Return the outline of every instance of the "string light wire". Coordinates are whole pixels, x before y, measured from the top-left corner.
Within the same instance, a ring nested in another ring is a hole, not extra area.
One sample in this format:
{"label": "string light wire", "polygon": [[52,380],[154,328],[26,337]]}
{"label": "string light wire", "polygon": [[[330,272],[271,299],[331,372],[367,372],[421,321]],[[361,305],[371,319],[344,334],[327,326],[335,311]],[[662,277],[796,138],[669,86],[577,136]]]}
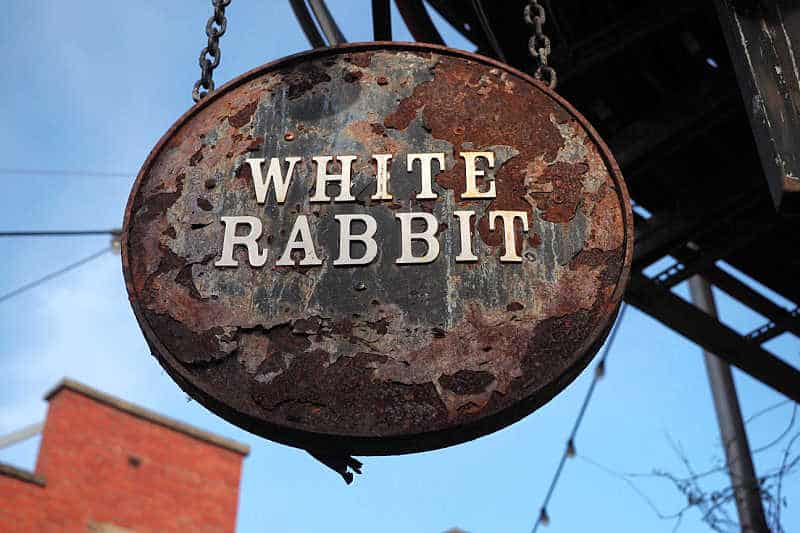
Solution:
{"label": "string light wire", "polygon": [[34,281],[24,285],[10,292],[0,295],[0,302],[3,302],[13,297],[21,294],[57,277],[77,268],[99,257],[112,250],[112,246],[105,246],[104,248],[92,254]]}
{"label": "string light wire", "polygon": [[597,383],[605,374],[605,364],[627,308],[627,304],[623,303],[617,318],[610,333],[601,356],[595,368],[591,382],[572,429],[560,460],[540,509],[540,513],[532,529],[532,533],[536,533],[540,524],[545,526],[549,524],[550,518],[547,512],[547,507],[563,470],[567,457],[575,457],[576,451],[574,441],[594,392]]}

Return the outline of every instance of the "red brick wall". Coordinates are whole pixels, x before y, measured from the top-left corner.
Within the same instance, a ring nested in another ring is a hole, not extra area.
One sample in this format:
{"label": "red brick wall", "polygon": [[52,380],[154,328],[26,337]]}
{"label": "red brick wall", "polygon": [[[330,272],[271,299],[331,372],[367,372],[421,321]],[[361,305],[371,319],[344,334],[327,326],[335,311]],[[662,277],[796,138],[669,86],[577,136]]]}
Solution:
{"label": "red brick wall", "polygon": [[[35,472],[46,480],[46,487],[41,487],[0,476],[0,507],[7,505],[6,492],[19,490],[8,509],[0,511],[0,517],[9,512],[14,516],[15,526],[10,528],[0,520],[0,531],[86,531],[90,522],[111,524],[140,532],[225,532],[234,530],[242,460],[242,455],[121,411],[66,388],[51,398]],[[32,529],[28,524],[39,520],[40,524]],[[130,463],[139,459],[138,467]]]}
{"label": "red brick wall", "polygon": [[19,531],[32,532],[38,530],[43,518],[43,508],[44,487],[11,477],[0,475],[0,532],[10,532]]}

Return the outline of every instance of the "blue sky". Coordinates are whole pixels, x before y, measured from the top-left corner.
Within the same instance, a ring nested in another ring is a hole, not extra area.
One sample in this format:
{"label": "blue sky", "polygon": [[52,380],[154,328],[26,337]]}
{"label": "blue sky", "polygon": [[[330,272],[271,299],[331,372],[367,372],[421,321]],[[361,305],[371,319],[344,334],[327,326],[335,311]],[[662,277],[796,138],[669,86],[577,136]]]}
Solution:
{"label": "blue sky", "polygon": [[[43,393],[65,375],[102,390],[251,445],[252,455],[245,461],[238,521],[238,531],[440,532],[455,525],[474,533],[529,531],[592,375],[588,371],[552,402],[524,420],[497,433],[453,448],[411,456],[364,458],[365,472],[351,487],[300,451],[262,440],[223,421],[188,399],[151,358],[127,302],[118,255],[108,255],[37,289],[0,304],[0,435],[45,418]],[[198,75],[197,61],[211,2],[196,0],[84,1],[28,0],[6,2],[0,25],[3,76],[0,85],[0,168],[63,169],[135,173],[158,138],[191,104],[190,90]],[[669,441],[679,442],[698,471],[717,465],[722,453],[702,356],[694,345],[632,308],[626,317],[576,443],[579,455],[619,472],[685,472]],[[1,175],[0,229],[89,229],[119,227],[132,179],[41,175]],[[644,500],[625,483],[580,457],[569,461],[549,508],[552,532],[605,531],[672,531],[673,522],[660,520]],[[286,1],[234,0],[228,11],[228,32],[222,39],[222,63],[214,76],[220,82],[268,61],[308,47]],[[79,239],[0,240],[0,295],[108,245],[105,236]],[[371,25],[367,0],[330,0],[330,6],[351,42],[370,39]],[[745,416],[784,399],[776,393],[735,370]],[[755,421],[749,428],[753,448],[780,434],[792,413],[788,404]],[[722,319],[741,333],[760,325],[764,319],[717,292]],[[666,515],[684,504],[677,491],[664,481],[643,478],[639,486]],[[38,438],[0,452],[0,460],[32,469]],[[790,503],[783,520],[789,531],[800,526],[800,483],[795,475],[784,488]],[[766,346],[794,365],[800,365],[800,341],[785,334]],[[696,510],[686,514],[679,532],[707,531]],[[782,446],[755,458],[760,473],[777,464]],[[451,46],[472,48],[448,29],[443,34]],[[395,38],[410,39],[399,18],[394,18]],[[711,477],[709,488],[725,480]],[[685,283],[676,290],[686,296]]]}

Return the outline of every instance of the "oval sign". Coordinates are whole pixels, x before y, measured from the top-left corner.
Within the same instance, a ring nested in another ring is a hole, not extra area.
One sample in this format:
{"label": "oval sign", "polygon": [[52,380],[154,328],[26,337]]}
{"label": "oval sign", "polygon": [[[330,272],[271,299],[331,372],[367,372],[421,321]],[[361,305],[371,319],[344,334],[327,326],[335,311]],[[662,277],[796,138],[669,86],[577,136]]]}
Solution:
{"label": "oval sign", "polygon": [[627,190],[610,152],[584,118],[557,95],[528,76],[492,60],[469,53],[423,44],[365,43],[303,53],[260,67],[230,82],[179,119],[150,154],[135,182],[126,211],[122,251],[126,284],[137,319],[158,361],[187,393],[229,421],[264,437],[299,447],[356,454],[392,454],[433,449],[468,440],[510,424],[544,404],[576,377],[601,345],[617,312],[628,276],[633,240]]}

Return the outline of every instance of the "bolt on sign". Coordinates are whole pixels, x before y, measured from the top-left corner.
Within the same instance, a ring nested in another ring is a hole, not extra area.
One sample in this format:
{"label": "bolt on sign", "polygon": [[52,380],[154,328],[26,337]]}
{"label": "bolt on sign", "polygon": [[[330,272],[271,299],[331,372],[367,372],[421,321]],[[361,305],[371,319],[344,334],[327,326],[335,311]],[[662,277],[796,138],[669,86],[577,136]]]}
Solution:
{"label": "bolt on sign", "polygon": [[404,453],[438,448],[475,438],[514,422],[544,404],[576,377],[600,347],[616,315],[628,276],[633,243],[630,206],[624,182],[610,152],[584,118],[550,89],[508,66],[473,54],[425,44],[367,43],[316,50],[276,61],[233,80],[180,118],[155,147],[138,175],[126,211],[122,250],[126,282],[135,314],[154,355],[183,389],[214,412],[245,429],[274,440],[307,449],[364,454]]}

